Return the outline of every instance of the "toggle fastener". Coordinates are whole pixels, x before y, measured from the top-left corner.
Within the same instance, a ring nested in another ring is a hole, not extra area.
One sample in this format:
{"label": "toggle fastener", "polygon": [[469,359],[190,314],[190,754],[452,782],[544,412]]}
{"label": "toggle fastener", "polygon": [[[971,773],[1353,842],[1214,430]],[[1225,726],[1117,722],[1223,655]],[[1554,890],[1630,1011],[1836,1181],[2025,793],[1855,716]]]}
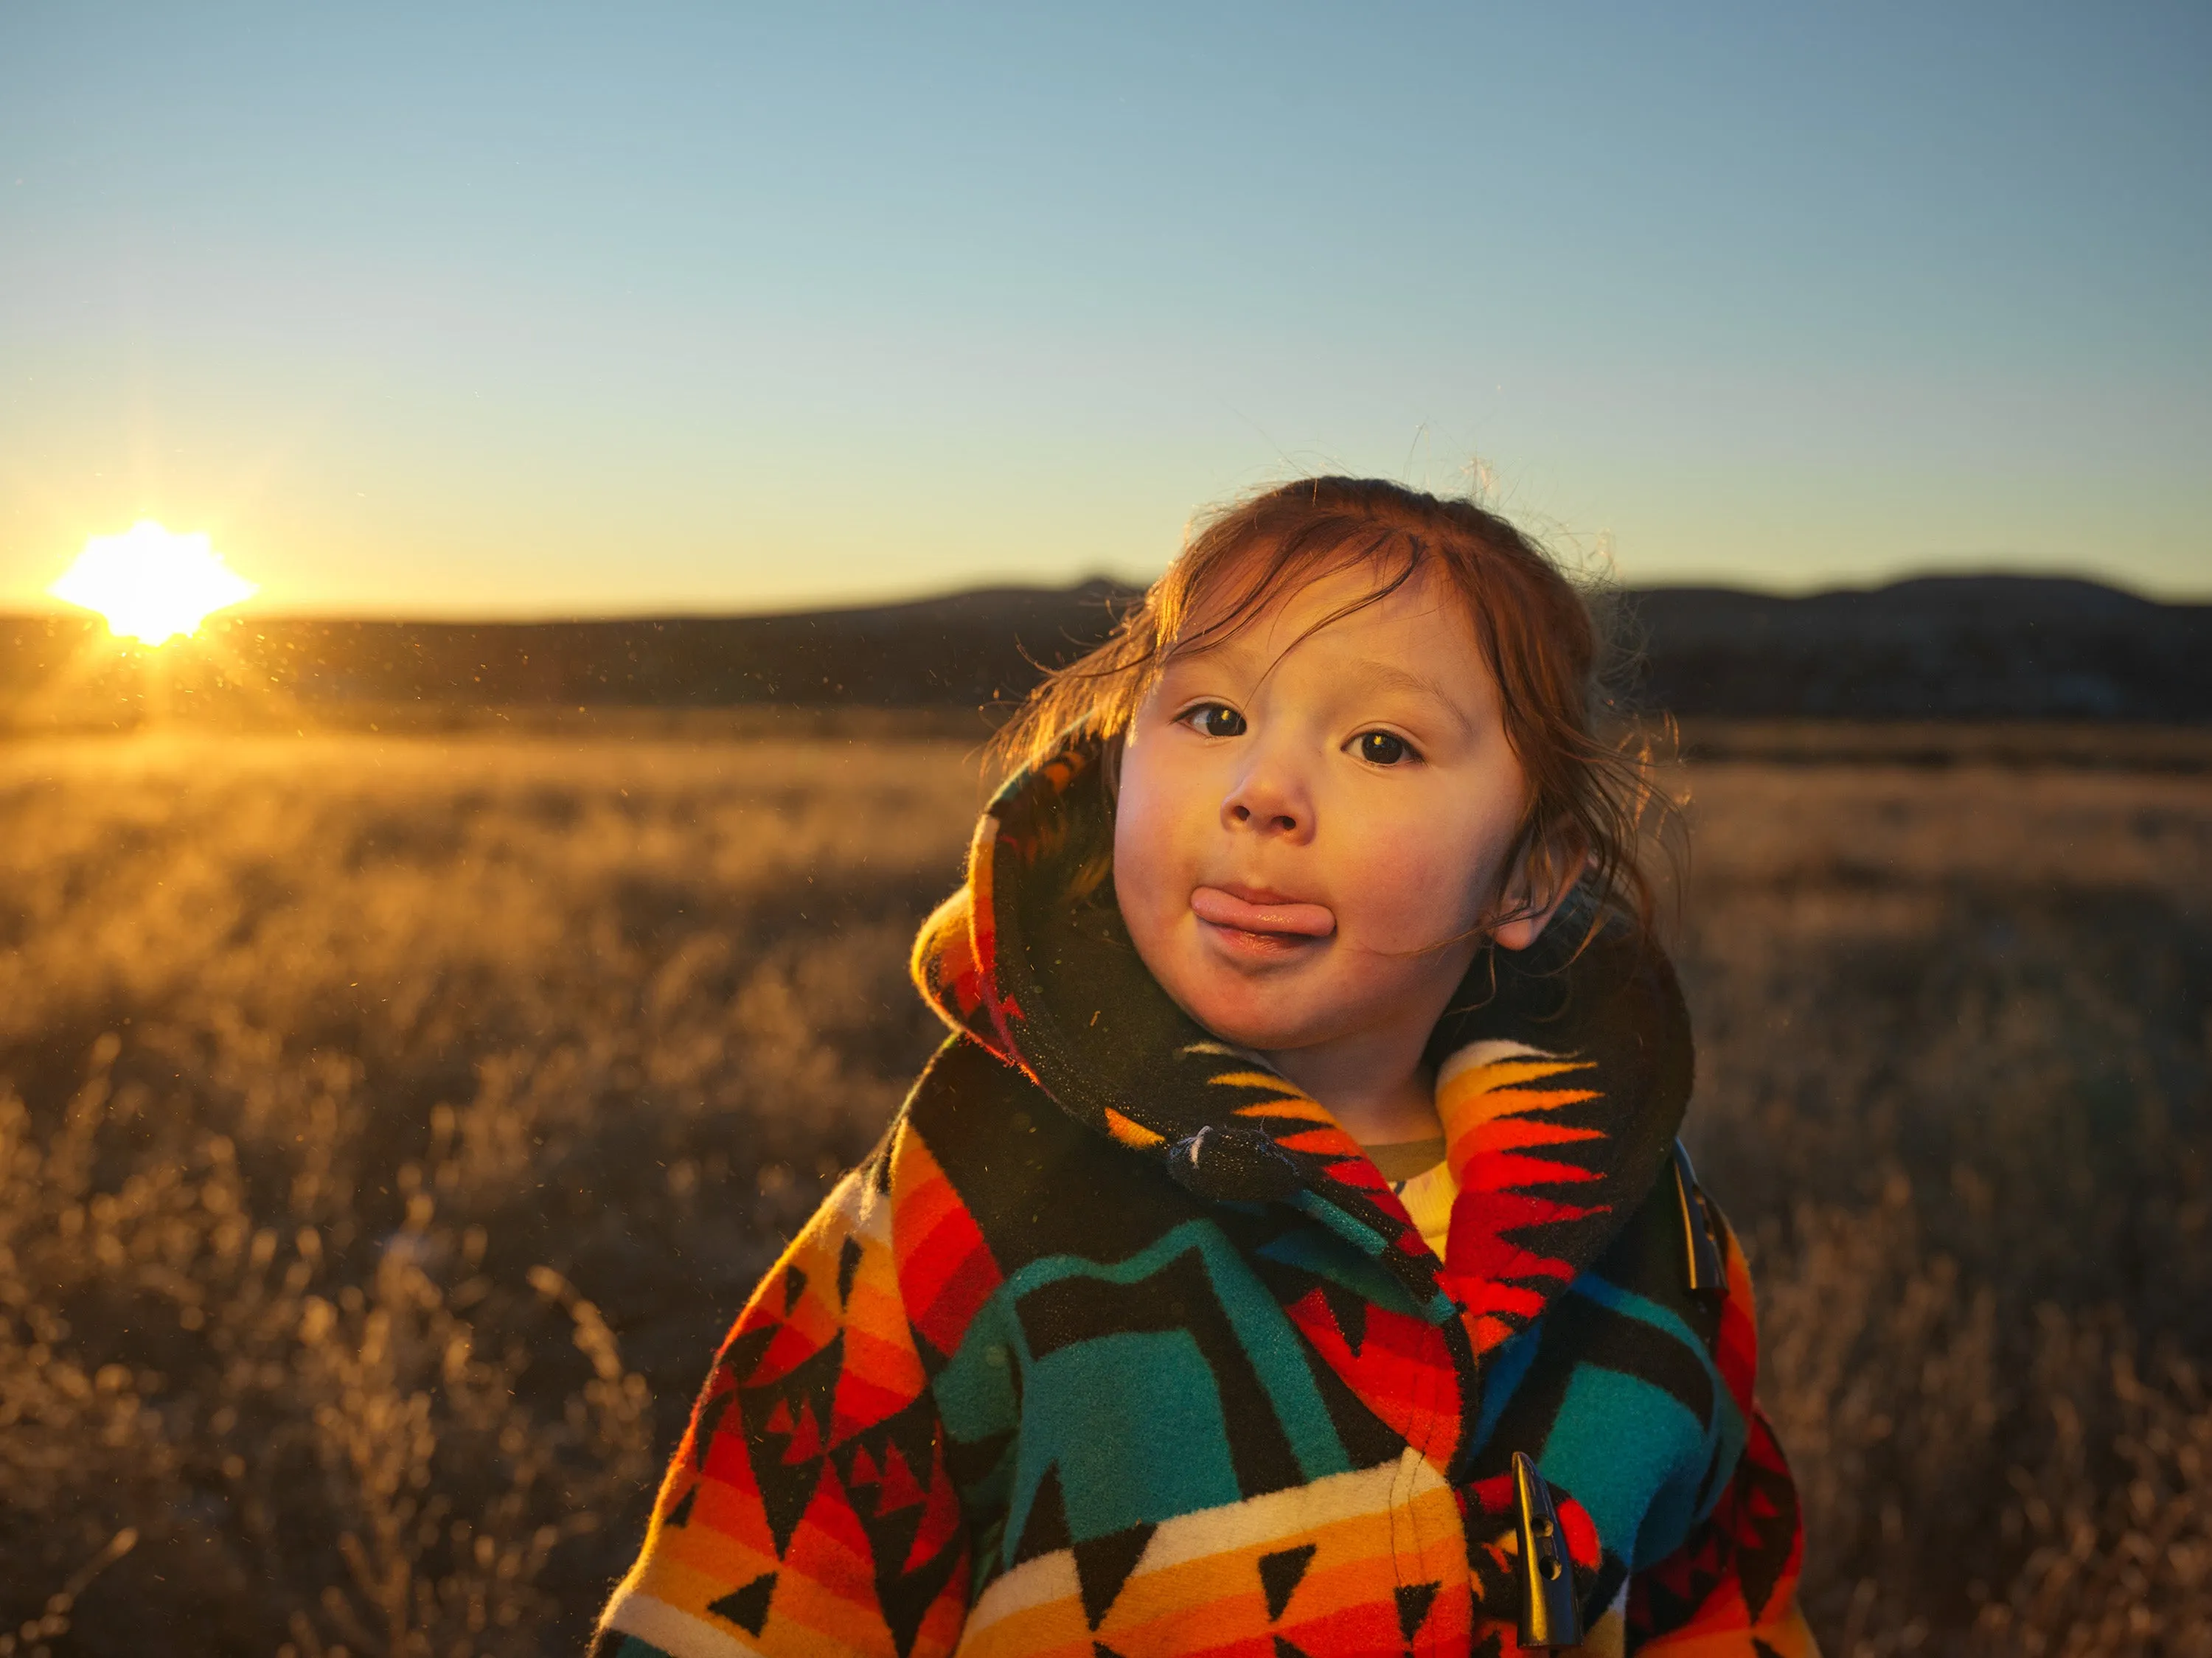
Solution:
{"label": "toggle fastener", "polygon": [[1725,1293],[1725,1273],[1709,1212],[1687,1152],[1678,1139],[1674,1145],[1674,1175],[1686,1246],[1686,1285],[1692,1292]]}
{"label": "toggle fastener", "polygon": [[1549,1486],[1526,1454],[1516,1451],[1512,1456],[1519,1515],[1519,1535],[1522,1592],[1517,1639],[1522,1649],[1565,1648],[1580,1645],[1583,1637],[1579,1607],[1575,1595],[1572,1568]]}

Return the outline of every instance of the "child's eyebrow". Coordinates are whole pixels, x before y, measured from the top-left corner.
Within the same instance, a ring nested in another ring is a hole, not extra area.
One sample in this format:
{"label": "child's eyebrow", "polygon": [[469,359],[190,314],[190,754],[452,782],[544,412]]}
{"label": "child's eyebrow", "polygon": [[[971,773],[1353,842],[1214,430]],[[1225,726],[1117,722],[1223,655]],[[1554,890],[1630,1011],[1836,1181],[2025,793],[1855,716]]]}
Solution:
{"label": "child's eyebrow", "polygon": [[1394,663],[1364,659],[1347,665],[1344,678],[1345,689],[1354,690],[1396,690],[1423,696],[1440,704],[1465,732],[1475,729],[1468,713],[1439,681]]}

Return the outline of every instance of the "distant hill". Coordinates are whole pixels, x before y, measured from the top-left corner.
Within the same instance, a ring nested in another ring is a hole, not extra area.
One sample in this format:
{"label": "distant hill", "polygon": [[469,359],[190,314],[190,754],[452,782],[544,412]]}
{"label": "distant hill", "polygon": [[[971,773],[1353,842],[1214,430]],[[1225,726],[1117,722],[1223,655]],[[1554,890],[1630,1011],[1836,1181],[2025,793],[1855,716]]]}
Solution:
{"label": "distant hill", "polygon": [[1840,591],[1790,598],[1707,587],[1655,588],[1633,596],[1646,639],[1641,695],[1648,704],[1687,716],[1897,719],[2058,719],[2191,724],[2212,720],[2212,605],[2166,605],[2082,580],[1992,575],[1920,578],[1869,591]]}
{"label": "distant hill", "polygon": [[[213,674],[274,686],[306,702],[714,708],[767,703],[912,708],[969,707],[1022,695],[1045,665],[1066,662],[1103,636],[1132,590],[1098,580],[1068,589],[994,588],[909,603],[783,615],[515,623],[465,623],[247,618],[211,628],[211,649],[179,657],[173,672],[206,689]],[[1784,598],[1707,586],[1658,588],[1626,594],[1633,629],[1643,635],[1638,701],[1686,717],[1956,720],[2052,719],[2183,724],[2212,721],[2212,605],[2166,605],[2086,581],[2026,577],[1929,577],[1877,589]],[[0,617],[0,698],[18,709],[52,687],[102,624],[71,617]]]}

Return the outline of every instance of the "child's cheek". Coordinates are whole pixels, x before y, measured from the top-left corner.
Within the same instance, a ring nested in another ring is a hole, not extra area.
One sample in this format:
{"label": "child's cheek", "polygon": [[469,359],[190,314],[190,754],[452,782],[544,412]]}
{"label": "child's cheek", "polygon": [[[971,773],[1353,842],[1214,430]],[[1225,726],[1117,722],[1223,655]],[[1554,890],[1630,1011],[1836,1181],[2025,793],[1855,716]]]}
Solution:
{"label": "child's cheek", "polygon": [[1353,913],[1342,917],[1370,948],[1382,950],[1415,950],[1468,931],[1476,921],[1475,883],[1468,869],[1470,850],[1457,826],[1431,814],[1414,812],[1373,823],[1346,849],[1350,854],[1331,886],[1351,898]]}
{"label": "child's cheek", "polygon": [[1115,889],[1124,918],[1140,951],[1145,951],[1167,924],[1175,902],[1176,823],[1150,768],[1133,768],[1125,772],[1115,812],[1114,842]]}

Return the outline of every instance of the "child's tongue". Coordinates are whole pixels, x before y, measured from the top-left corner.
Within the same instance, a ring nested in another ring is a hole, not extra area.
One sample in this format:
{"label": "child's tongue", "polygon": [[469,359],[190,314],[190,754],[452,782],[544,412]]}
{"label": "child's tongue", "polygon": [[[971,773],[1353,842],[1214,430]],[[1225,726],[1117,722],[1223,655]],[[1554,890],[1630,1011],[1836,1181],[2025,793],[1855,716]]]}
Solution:
{"label": "child's tongue", "polygon": [[1203,921],[1254,932],[1280,933],[1322,938],[1334,932],[1334,918],[1330,909],[1319,904],[1299,902],[1254,903],[1217,888],[1199,885],[1192,893],[1191,908]]}

